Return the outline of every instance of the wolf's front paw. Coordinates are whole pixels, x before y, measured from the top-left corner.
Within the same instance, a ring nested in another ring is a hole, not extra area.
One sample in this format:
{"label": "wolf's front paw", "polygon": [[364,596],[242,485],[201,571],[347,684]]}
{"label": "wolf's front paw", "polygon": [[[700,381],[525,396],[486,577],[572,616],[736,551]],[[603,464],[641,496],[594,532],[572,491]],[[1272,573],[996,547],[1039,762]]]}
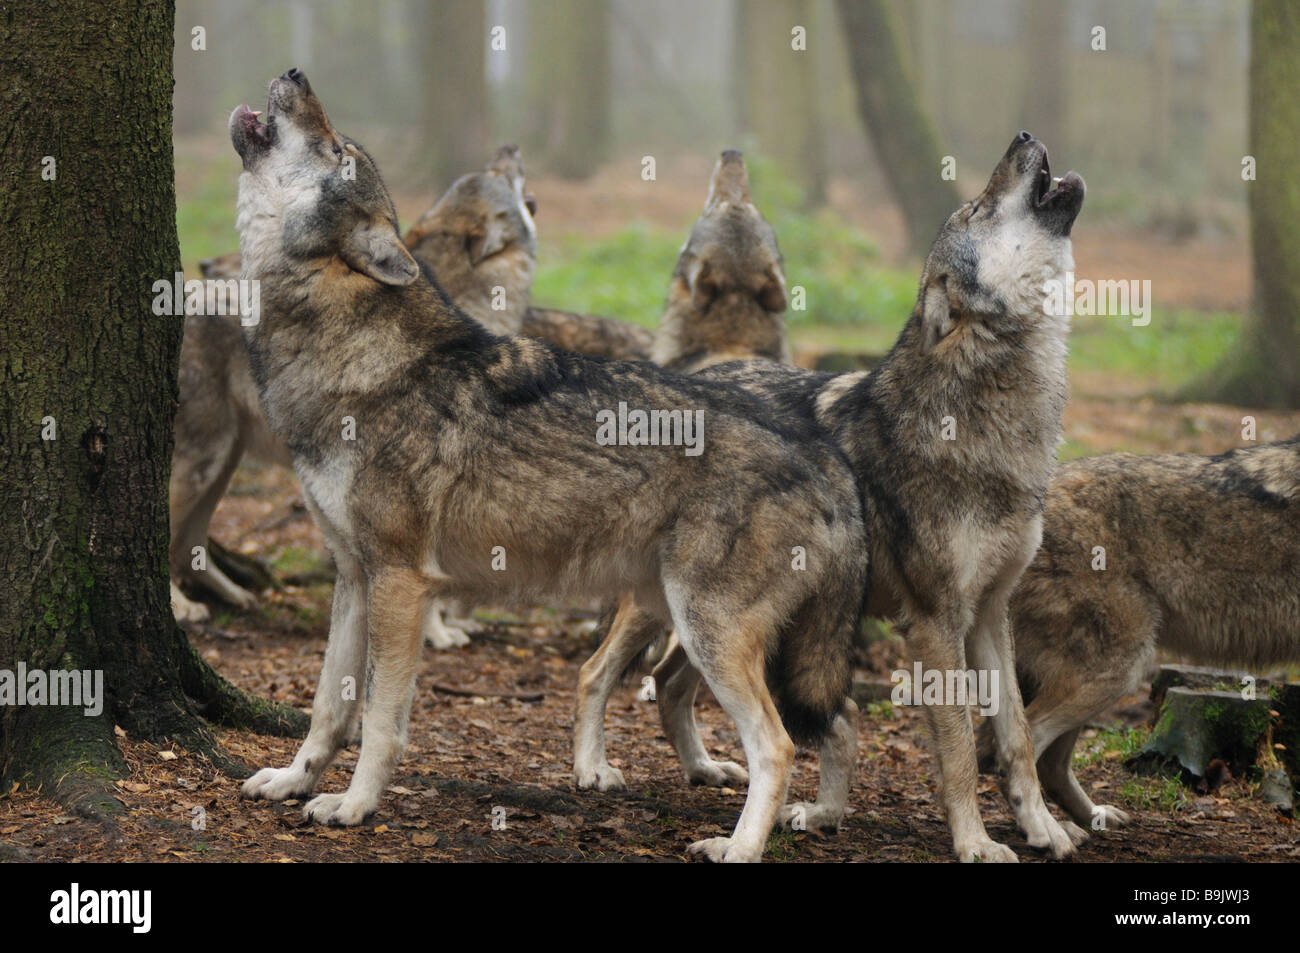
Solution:
{"label": "wolf's front paw", "polygon": [[1071,821],[1066,820],[1061,822],[1062,827],[1076,848],[1081,846],[1089,840],[1090,836],[1089,832]]}
{"label": "wolf's front paw", "polygon": [[998,843],[987,837],[955,845],[955,853],[961,863],[1018,863],[1018,856],[1008,847]]}
{"label": "wolf's front paw", "polygon": [[783,826],[795,831],[816,830],[826,832],[838,832],[844,813],[824,805],[805,802],[796,802],[782,807],[778,815],[778,826]]}
{"label": "wolf's front paw", "polygon": [[173,581],[170,591],[170,598],[171,606],[175,620],[180,623],[187,622],[197,623],[207,621],[210,616],[209,608],[201,603],[188,599]]}
{"label": "wolf's front paw", "polygon": [[1046,852],[1055,859],[1063,859],[1075,853],[1076,845],[1071,837],[1048,811],[1044,807],[1040,815],[1035,818],[1031,830],[1026,832],[1028,842],[1032,848]]}
{"label": "wolf's front paw", "polygon": [[311,800],[304,808],[303,813],[305,818],[319,824],[345,826],[353,826],[358,825],[377,810],[378,805],[366,802],[359,798],[351,797],[349,793],[343,794],[323,794]]}
{"label": "wolf's front paw", "polygon": [[627,786],[621,771],[605,762],[603,762],[590,769],[575,769],[577,787],[581,790],[595,789],[602,792],[627,790]]}
{"label": "wolf's front paw", "polygon": [[737,863],[756,862],[760,860],[760,856],[750,856],[735,846],[733,838],[725,837],[717,837],[694,842],[688,848],[688,855],[698,856],[707,861],[715,863]]}
{"label": "wolf's front paw", "polygon": [[1095,830],[1105,830],[1127,826],[1131,821],[1130,816],[1125,812],[1111,805],[1095,805],[1089,826]]}
{"label": "wolf's front paw", "polygon": [[446,650],[468,646],[471,642],[471,638],[466,632],[459,628],[447,625],[434,626],[426,624],[423,633],[424,644],[434,650]]}
{"label": "wolf's front paw", "polygon": [[709,760],[686,767],[686,776],[690,784],[718,787],[747,785],[749,780],[746,769],[737,763],[729,761],[723,762]]}
{"label": "wolf's front paw", "polygon": [[280,801],[310,793],[315,782],[305,772],[291,766],[283,769],[269,768],[262,769],[246,780],[241,788],[241,796],[248,799],[260,799]]}

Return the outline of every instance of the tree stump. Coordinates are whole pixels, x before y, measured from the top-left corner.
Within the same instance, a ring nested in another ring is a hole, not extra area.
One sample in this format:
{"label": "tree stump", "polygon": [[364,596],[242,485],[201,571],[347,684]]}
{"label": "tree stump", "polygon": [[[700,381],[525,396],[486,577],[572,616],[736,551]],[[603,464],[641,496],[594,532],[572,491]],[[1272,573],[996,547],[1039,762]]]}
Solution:
{"label": "tree stump", "polygon": [[1152,683],[1150,698],[1154,706],[1154,718],[1158,718],[1166,692],[1173,687],[1181,686],[1196,690],[1217,690],[1227,692],[1240,692],[1252,683],[1257,695],[1263,696],[1271,683],[1269,679],[1245,672],[1186,665],[1162,665]]}
{"label": "tree stump", "polygon": [[1253,699],[1244,698],[1241,691],[1198,691],[1186,686],[1173,686],[1166,691],[1156,724],[1146,744],[1125,763],[1132,769],[1143,774],[1185,773],[1198,779],[1205,778],[1211,761],[1222,761],[1236,775],[1255,765],[1262,747],[1269,740],[1271,698],[1267,694]]}

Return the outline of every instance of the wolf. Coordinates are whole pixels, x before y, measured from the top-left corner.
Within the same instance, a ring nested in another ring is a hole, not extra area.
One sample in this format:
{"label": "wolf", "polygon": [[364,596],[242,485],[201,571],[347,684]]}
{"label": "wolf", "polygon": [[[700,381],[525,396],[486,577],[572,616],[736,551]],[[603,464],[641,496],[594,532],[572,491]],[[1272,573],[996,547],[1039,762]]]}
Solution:
{"label": "wolf", "polygon": [[521,332],[535,270],[537,232],[533,217],[537,210],[536,199],[526,190],[524,171],[518,148],[513,145],[502,145],[484,171],[460,176],[432,208],[420,217],[402,239],[415,259],[433,269],[440,283],[458,307],[496,334],[513,334]]}
{"label": "wolf", "polygon": [[[289,451],[271,431],[257,393],[237,318],[187,317],[180,364],[180,404],[174,428],[176,441],[170,490],[172,577],[206,588],[226,602],[244,609],[256,604],[256,597],[230,579],[211,558],[203,571],[192,569],[193,547],[208,545],[208,525],[237,465],[245,457],[264,463],[291,466]],[[525,187],[523,166],[516,146],[503,145],[483,170],[461,176],[405,236],[413,255],[449,279],[444,285],[458,305],[480,322],[505,334],[520,330],[534,272],[536,231],[532,216],[536,211],[536,199]],[[462,623],[445,621],[439,607],[433,607],[426,622],[426,641],[432,648],[443,649],[469,644]],[[203,276],[210,280],[240,277],[242,265],[240,253],[234,252],[199,262]],[[207,607],[190,601],[172,582],[172,605],[178,619],[200,621],[208,616]]]}
{"label": "wolf", "polygon": [[787,306],[783,261],[774,232],[751,200],[746,166],[739,150],[724,150],[713,171],[705,206],[678,257],[650,357],[656,364],[690,374],[712,365],[743,359],[766,359],[788,363],[791,359],[783,314]]}
{"label": "wolf", "polygon": [[[1081,842],[1090,830],[1123,826],[1130,818],[1115,806],[1094,804],[1073,776],[1072,753],[1081,728],[1134,689],[1161,649],[1214,666],[1242,665],[1255,670],[1300,661],[1300,435],[1281,442],[1234,450],[1215,456],[1109,454],[1067,462],[1057,470],[1047,493],[1042,544],[1010,600],[1017,669],[1041,780],[1047,793],[1081,826],[1066,828]],[[992,758],[992,737],[981,729],[981,760]]]}
{"label": "wolf", "polygon": [[[742,153],[731,148],[722,153],[712,172],[704,207],[681,250],[671,277],[664,312],[652,346],[655,363],[689,374],[721,362],[743,359],[789,361],[790,353],[783,314],[787,305],[783,260],[774,232],[751,198],[747,170]],[[634,598],[626,595],[619,605],[603,612],[601,626],[607,630],[616,622],[625,633],[606,639],[580,670],[574,741],[574,778],[579,789],[620,790],[627,788],[622,773],[606,759],[603,719],[609,696],[649,639],[658,642],[665,633],[657,617],[637,610]],[[681,755],[683,768],[690,783],[716,786],[746,783],[748,775],[740,764],[713,761],[701,745],[693,745]],[[693,718],[689,704],[678,711]],[[697,738],[693,727],[682,737]]]}
{"label": "wolf", "polygon": [[[398,237],[395,208],[372,159],[355,141],[336,133],[305,75],[294,68],[270,83],[265,122],[245,105],[231,112],[230,136],[241,161],[236,217],[245,274],[261,282],[261,321],[246,331],[254,377],[273,428],[289,447],[308,507],[334,554],[338,568],[330,635],[308,737],[288,768],[259,770],[242,785],[243,796],[279,800],[310,794],[345,740],[365,685],[360,755],[347,793],[317,795],[303,809],[314,822],[353,825],[375,811],[402,751],[418,661],[420,619],[431,599],[496,594],[518,599],[573,594],[613,598],[626,591],[678,633],[682,647],[738,726],[753,778],[733,835],[696,842],[691,851],[717,861],[758,861],[785,796],[796,737],[824,737],[840,722],[849,684],[852,631],[868,581],[857,489],[842,455],[806,421],[782,418],[742,387],[673,374],[651,364],[590,358],[525,338],[497,336],[456,308],[428,269],[421,269]],[[612,446],[598,437],[618,405],[681,411],[704,421],[706,445],[696,456],[629,431]],[[355,425],[352,440],[340,436],[345,416]],[[806,555],[803,569],[791,565],[795,546]]]}
{"label": "wolf", "polygon": [[[923,267],[916,305],[892,350],[873,371],[831,375],[765,362],[743,362],[706,368],[699,377],[736,384],[763,396],[774,413],[815,422],[831,435],[851,462],[860,490],[872,570],[867,612],[897,619],[911,652],[926,670],[947,674],[976,669],[1009,673],[1016,671],[1006,608],[1016,583],[1038,547],[1066,396],[1067,316],[1049,307],[1048,289],[1074,268],[1070,232],[1083,203],[1085,184],[1076,172],[1053,180],[1045,145],[1025,131],[1011,142],[982,193],[954,212],[940,230]],[[977,768],[974,732],[964,703],[926,706],[936,739],[941,795],[957,857],[963,861],[1015,862],[1015,852],[988,837],[976,801]],[[1047,810],[1037,778],[1032,743],[1015,677],[1000,678],[993,736],[1009,802],[1030,845],[1061,859],[1075,850],[1071,837]],[[674,650],[659,664],[654,674],[664,731],[686,764],[703,753],[690,709],[699,678],[687,654]],[[825,781],[851,775],[856,747],[845,744],[823,750],[822,786],[816,803],[793,805],[808,824],[834,830],[841,820],[847,784]],[[616,618],[608,639],[636,641],[644,632]],[[631,645],[610,651],[625,657]]]}

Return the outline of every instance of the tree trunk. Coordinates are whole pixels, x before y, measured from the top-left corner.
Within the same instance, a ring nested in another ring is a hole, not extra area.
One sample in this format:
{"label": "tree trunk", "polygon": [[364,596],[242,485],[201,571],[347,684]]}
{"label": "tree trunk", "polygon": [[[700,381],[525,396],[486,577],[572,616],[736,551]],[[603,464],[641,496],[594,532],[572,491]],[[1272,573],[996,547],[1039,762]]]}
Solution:
{"label": "tree trunk", "polygon": [[490,109],[486,75],[487,20],[484,0],[442,0],[438,3],[418,2],[413,8],[415,39],[418,47],[419,85],[423,101],[421,131],[422,146],[418,177],[424,177],[439,195],[459,176],[483,168],[490,157],[489,128]]}
{"label": "tree trunk", "polygon": [[1296,174],[1300,159],[1300,7],[1289,0],[1253,0],[1251,19],[1250,107],[1250,153],[1256,161],[1256,181],[1248,182],[1255,299],[1238,344],[1219,367],[1188,389],[1188,396],[1242,405],[1281,408],[1300,408],[1300,226],[1300,178]]}
{"label": "tree trunk", "polygon": [[[828,173],[816,70],[820,55],[816,45],[822,34],[814,29],[815,13],[811,0],[768,0],[757,4],[736,3],[733,21],[733,74],[736,114],[741,132],[755,136],[761,153],[771,157],[782,171],[800,184],[807,207],[825,205]],[[804,27],[805,49],[792,49],[792,30],[797,26]]]}
{"label": "tree trunk", "polygon": [[169,603],[167,486],[182,318],[152,314],[152,283],[180,270],[171,148],[173,7],[163,0],[82,0],[55,5],[23,0],[7,4],[0,31],[3,66],[3,187],[0,198],[0,417],[5,453],[0,463],[0,586],[6,603],[0,621],[0,677],[18,670],[102,671],[102,713],[86,716],[82,706],[6,704],[0,708],[0,778],[42,787],[78,810],[99,815],[117,809],[108,785],[125,769],[114,742],[114,724],[143,739],[170,739],[207,754],[228,772],[241,767],[222,754],[198,714],[263,730],[301,728],[301,715],[248,696],[225,683],[200,659],[172,619]]}
{"label": "tree trunk", "polygon": [[899,29],[887,0],[837,0],[856,89],[859,114],[904,216],[911,248],[924,255],[937,231],[961,201],[954,182],[940,178],[943,155],[933,126],[921,107]]}
{"label": "tree trunk", "polygon": [[610,4],[605,0],[552,0],[527,6],[527,89],[532,151],[538,152],[549,170],[565,178],[581,180],[594,174],[606,157],[611,133],[610,112],[610,90],[612,78],[609,37]]}
{"label": "tree trunk", "polygon": [[1064,41],[1065,32],[1060,4],[1054,0],[1028,0],[1021,23],[1023,27],[1022,46],[1027,52],[1029,74],[1025,83],[1024,122],[1023,127],[1045,142],[1053,154],[1069,154],[1069,144],[1065,140],[1066,82],[1069,64]]}

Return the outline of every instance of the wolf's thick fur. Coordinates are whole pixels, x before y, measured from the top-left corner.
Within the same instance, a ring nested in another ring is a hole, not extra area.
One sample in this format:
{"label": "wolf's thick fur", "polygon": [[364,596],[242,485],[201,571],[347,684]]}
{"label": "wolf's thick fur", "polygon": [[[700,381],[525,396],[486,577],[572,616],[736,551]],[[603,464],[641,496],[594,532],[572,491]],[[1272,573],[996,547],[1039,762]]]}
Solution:
{"label": "wolf's thick fur", "polygon": [[415,260],[434,269],[443,288],[460,308],[495,334],[516,334],[522,329],[535,269],[536,231],[524,185],[524,172],[517,147],[502,146],[485,170],[459,177],[432,208],[423,214],[403,239]]}
{"label": "wolf's thick fur", "polygon": [[[1047,495],[1042,544],[1010,601],[1017,665],[1041,780],[1048,793],[1086,830],[1093,826],[1116,827],[1129,820],[1119,808],[1094,804],[1073,776],[1072,753],[1081,727],[1135,688],[1160,648],[1204,664],[1255,669],[1300,661],[1300,436],[1278,443],[1230,451],[1219,456],[1111,454],[1067,462],[1057,470]],[[991,736],[981,732],[981,754],[991,755]],[[1095,568],[1097,547],[1104,548],[1105,570]]]}
{"label": "wolf's thick fur", "polygon": [[[257,393],[237,318],[189,317],[186,323],[180,366],[180,405],[176,421],[170,503],[172,525],[171,560],[173,577],[206,588],[233,605],[247,609],[257,598],[233,582],[210,559],[204,572],[191,569],[191,547],[207,544],[208,525],[235,469],[244,456],[263,462],[291,466],[288,450],[271,431]],[[445,286],[461,309],[490,327],[505,333],[517,330],[526,309],[533,272],[535,233],[529,208],[533,198],[524,190],[523,170],[516,146],[502,146],[484,170],[461,176],[408,234],[407,242],[416,258],[452,280]],[[426,641],[437,649],[468,644],[469,639],[461,627],[444,622],[439,606],[433,606],[426,622]],[[199,266],[206,279],[239,278],[243,259],[237,252],[202,261]],[[206,619],[207,607],[189,601],[173,582],[172,601],[178,619]]]}
{"label": "wolf's thick fur", "polygon": [[[764,396],[777,412],[815,421],[831,433],[850,459],[860,486],[872,560],[871,612],[898,617],[910,650],[928,671],[956,672],[968,669],[1015,671],[1005,608],[1013,587],[1039,545],[1044,497],[1053,468],[1066,395],[1065,365],[1068,318],[1046,310],[1046,281],[1062,281],[1073,266],[1069,232],[1083,200],[1084,182],[1072,172],[1053,186],[1043,144],[1022,132],[1008,149],[982,194],[951,215],[927,256],[915,309],[890,354],[873,372],[831,376],[765,362],[721,365],[701,372],[706,379],[734,382]],[[961,704],[928,707],[936,736],[942,795],[958,858],[965,860],[1015,861],[1014,852],[988,838],[976,802],[977,763],[969,714]],[[1073,851],[1070,836],[1047,812],[1038,784],[1029,734],[1015,678],[1000,678],[995,735],[1000,762],[1008,767],[1007,796],[1030,843],[1060,857]],[[655,673],[666,733],[684,759],[699,742],[688,709],[696,677],[679,653],[670,653]],[[816,805],[801,805],[807,822],[833,828],[842,814],[846,785],[822,786]],[[832,750],[823,749],[823,774],[849,775],[852,762],[826,770]],[[849,758],[856,750],[845,743],[837,749]]]}
{"label": "wolf's thick fur", "polygon": [[[335,133],[303,75],[293,69],[271,84],[266,126],[244,106],[231,114],[231,138],[242,159],[237,221],[246,273],[262,282],[262,320],[248,336],[252,365],[271,424],[290,448],[309,508],[334,552],[339,571],[329,642],[308,737],[289,768],[261,770],[243,785],[244,796],[280,799],[309,794],[345,739],[359,702],[342,687],[363,683],[370,667],[359,759],[348,793],[317,796],[304,809],[316,822],[356,824],[376,809],[402,750],[418,658],[420,616],[431,597],[582,595],[611,597],[634,590],[641,605],[675,626],[685,652],[737,723],[754,775],[734,837],[701,841],[693,849],[717,860],[759,860],[785,791],[794,751],[775,706],[794,724],[830,730],[847,694],[852,629],[867,580],[856,488],[840,453],[803,420],[784,420],[740,388],[671,374],[648,364],[589,359],[530,340],[495,336],[452,306],[444,291],[426,279],[397,236],[395,211],[373,163],[357,144]],[[596,440],[598,415],[622,403],[631,407],[703,411],[707,444],[702,454],[688,457],[680,446],[603,446]],[[805,572],[790,565],[794,545],[807,551]],[[355,421],[355,441],[340,438],[345,416]],[[355,159],[355,178],[339,174],[344,155]]]}
{"label": "wolf's thick fur", "polygon": [[[664,315],[655,342],[656,362],[682,371],[695,371],[722,361],[745,358],[788,360],[789,351],[783,315],[786,299],[781,255],[773,231],[751,200],[746,166],[740,151],[726,150],[714,166],[704,209],[682,248],[670,284]],[[618,790],[627,788],[621,772],[607,761],[603,725],[608,698],[627,669],[648,646],[665,634],[661,622],[652,614],[638,609],[634,598],[625,595],[615,612],[605,612],[601,625],[613,630],[582,668],[579,679],[574,735],[574,776],[579,789]],[[712,760],[697,739],[690,703],[672,709],[681,717],[690,718],[689,729],[676,731],[683,742],[682,767],[689,782],[715,786],[746,783],[748,775],[740,764]]]}
{"label": "wolf's thick fur", "polygon": [[527,336],[548,341],[561,348],[589,355],[626,360],[650,360],[654,336],[652,332],[632,323],[602,316],[583,314],[545,307],[530,306],[524,317],[521,333]]}
{"label": "wolf's thick fur", "polygon": [[705,207],[679,255],[652,352],[652,359],[663,367],[690,373],[711,365],[739,359],[762,358],[789,363],[790,353],[783,317],[787,304],[782,258],[773,231],[751,200],[746,167],[739,150],[724,151],[714,170]]}

